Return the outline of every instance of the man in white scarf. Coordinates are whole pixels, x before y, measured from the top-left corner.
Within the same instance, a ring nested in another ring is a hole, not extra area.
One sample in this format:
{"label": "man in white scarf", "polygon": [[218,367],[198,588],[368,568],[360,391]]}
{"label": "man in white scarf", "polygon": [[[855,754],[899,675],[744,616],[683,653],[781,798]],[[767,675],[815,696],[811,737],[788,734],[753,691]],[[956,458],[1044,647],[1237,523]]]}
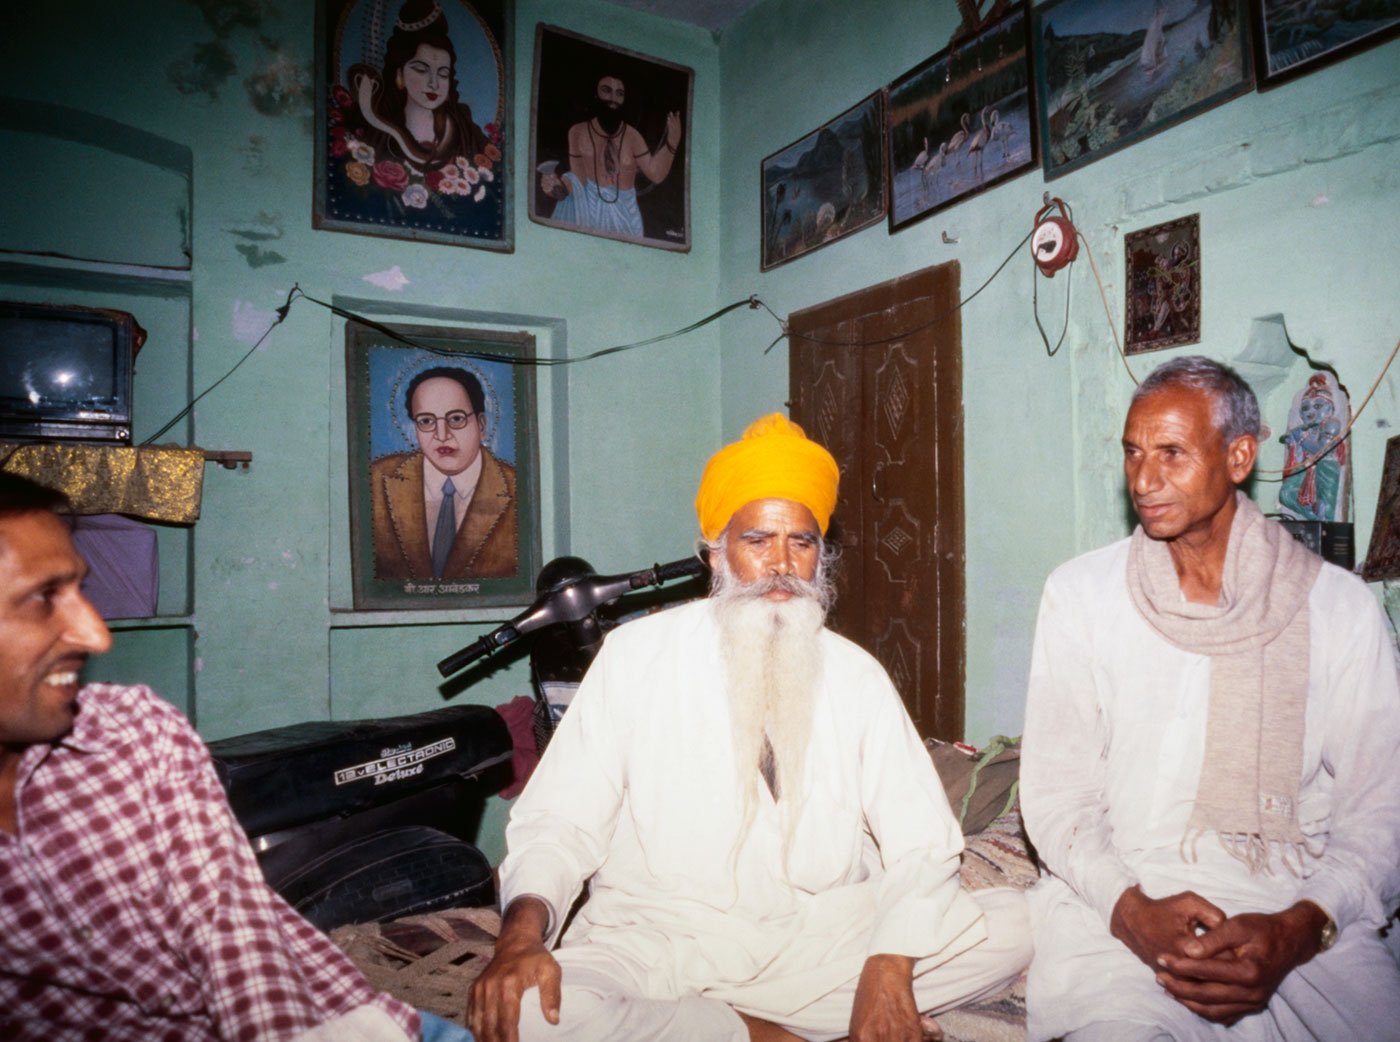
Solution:
{"label": "man in white scarf", "polygon": [[1303,549],[1238,490],[1254,468],[1261,420],[1253,393],[1232,369],[1199,356],[1176,359],[1155,370],[1134,394],[1122,437],[1128,491],[1140,523],[1133,536],[1062,565],[1045,584],[1032,661],[1021,773],[1024,822],[1048,873],[1030,896],[1036,948],[1027,994],[1031,1038],[1087,1042],[1400,1039],[1400,972],[1377,932],[1400,901],[1400,789],[1392,774],[1400,752],[1400,697],[1394,649],[1377,604],[1361,581]]}
{"label": "man in white scarf", "polygon": [[[886,674],[871,656],[822,626],[830,599],[823,537],[836,500],[837,464],[795,425],[774,413],[712,459],[696,501],[714,577],[712,597],[627,623],[609,635],[511,816],[500,875],[504,921],[493,960],[472,988],[469,1025],[480,1042],[785,1042],[851,1039],[855,1042],[912,1042],[941,1036],[932,1015],[995,990],[1014,978],[1030,956],[1021,893],[959,889],[960,834],[929,758]],[[585,881],[589,890],[555,951],[550,951]]]}

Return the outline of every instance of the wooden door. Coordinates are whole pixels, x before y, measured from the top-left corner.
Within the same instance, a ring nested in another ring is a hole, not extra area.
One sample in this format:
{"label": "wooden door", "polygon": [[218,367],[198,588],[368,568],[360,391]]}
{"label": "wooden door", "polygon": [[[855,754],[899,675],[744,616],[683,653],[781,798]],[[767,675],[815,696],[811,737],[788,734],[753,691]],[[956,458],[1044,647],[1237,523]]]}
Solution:
{"label": "wooden door", "polygon": [[841,547],[837,603],[829,624],[873,654],[887,669],[921,734],[953,741],[964,737],[964,525],[960,323],[957,311],[959,267],[952,261],[794,313],[789,317],[790,403],[792,418],[831,450],[841,468],[841,486],[831,534]]}

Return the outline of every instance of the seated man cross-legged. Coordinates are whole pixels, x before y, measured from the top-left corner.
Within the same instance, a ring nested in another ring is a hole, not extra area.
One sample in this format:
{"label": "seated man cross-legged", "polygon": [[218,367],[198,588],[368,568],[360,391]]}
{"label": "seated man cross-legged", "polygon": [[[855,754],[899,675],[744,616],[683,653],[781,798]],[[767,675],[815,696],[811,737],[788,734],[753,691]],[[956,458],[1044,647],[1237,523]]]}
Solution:
{"label": "seated man cross-legged", "polygon": [[1400,970],[1377,931],[1400,901],[1400,687],[1389,627],[1365,583],[1305,549],[1239,491],[1255,465],[1261,418],[1253,392],[1231,368],[1195,355],[1170,361],[1146,377],[1133,396],[1121,440],[1128,493],[1141,524],[1130,538],[1079,557],[1056,570],[1045,583],[1032,659],[1020,779],[1025,825],[1049,873],[1029,895],[1036,951],[1026,987],[1031,1042],[1064,1036],[1065,1042],[1375,1042],[1400,1040]]}
{"label": "seated man cross-legged", "polygon": [[[501,876],[504,922],[493,960],[472,987],[468,1024],[481,1042],[554,1039],[584,1042],[745,1042],[750,1038],[911,1042],[940,1035],[930,1015],[982,997],[1015,979],[1030,955],[1023,896],[1015,890],[962,891],[958,882],[962,838],[929,757],[884,670],[866,653],[823,627],[832,588],[823,537],[836,502],[838,469],[829,453],[779,414],[758,421],[708,462],[696,504],[714,575],[712,597],[628,623],[610,634],[511,815]],[[589,890],[555,952],[550,951],[585,882]]]}

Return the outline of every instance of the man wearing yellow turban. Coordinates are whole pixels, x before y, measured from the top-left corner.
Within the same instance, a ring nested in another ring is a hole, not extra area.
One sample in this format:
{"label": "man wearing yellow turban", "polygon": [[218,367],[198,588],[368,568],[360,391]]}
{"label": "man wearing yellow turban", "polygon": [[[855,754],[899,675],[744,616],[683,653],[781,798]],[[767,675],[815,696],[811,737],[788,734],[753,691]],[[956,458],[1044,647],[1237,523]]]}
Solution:
{"label": "man wearing yellow turban", "polygon": [[[1031,955],[1021,893],[959,889],[960,833],[926,751],[886,673],[872,657],[823,626],[831,598],[831,553],[824,540],[837,499],[839,470],[831,454],[783,416],[775,413],[759,420],[707,462],[695,506],[713,575],[711,597],[629,623],[610,634],[511,815],[500,877],[504,921],[493,960],[473,986],[468,1024],[480,1042],[659,1042],[850,1039],[865,1042],[911,1042],[939,1035],[931,1015],[998,989],[1019,974]],[[585,882],[589,894],[550,953]]]}

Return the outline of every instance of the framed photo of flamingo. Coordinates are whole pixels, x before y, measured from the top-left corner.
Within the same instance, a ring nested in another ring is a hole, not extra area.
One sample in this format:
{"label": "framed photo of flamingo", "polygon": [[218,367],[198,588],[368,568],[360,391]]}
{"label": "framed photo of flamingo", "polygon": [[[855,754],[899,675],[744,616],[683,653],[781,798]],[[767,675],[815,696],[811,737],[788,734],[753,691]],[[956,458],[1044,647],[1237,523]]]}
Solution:
{"label": "framed photo of flamingo", "polygon": [[1038,159],[1028,47],[1028,15],[1020,3],[1010,14],[941,52],[897,79],[886,89],[888,118],[887,151],[891,182],[889,225],[892,232],[1033,167]]}
{"label": "framed photo of flamingo", "polygon": [[1252,89],[1254,81],[1247,0],[1052,0],[1035,9],[1034,47],[1039,121],[1045,177],[1054,178],[1101,158]]}
{"label": "framed photo of flamingo", "polygon": [[511,0],[317,0],[317,87],[313,221],[314,228],[506,251],[513,250],[512,197],[512,81]]}
{"label": "framed photo of flamingo", "polygon": [[762,190],[761,270],[767,270],[880,221],[886,213],[887,180],[884,162],[884,118],[881,92],[877,91],[799,140],[762,160],[760,178]]}

